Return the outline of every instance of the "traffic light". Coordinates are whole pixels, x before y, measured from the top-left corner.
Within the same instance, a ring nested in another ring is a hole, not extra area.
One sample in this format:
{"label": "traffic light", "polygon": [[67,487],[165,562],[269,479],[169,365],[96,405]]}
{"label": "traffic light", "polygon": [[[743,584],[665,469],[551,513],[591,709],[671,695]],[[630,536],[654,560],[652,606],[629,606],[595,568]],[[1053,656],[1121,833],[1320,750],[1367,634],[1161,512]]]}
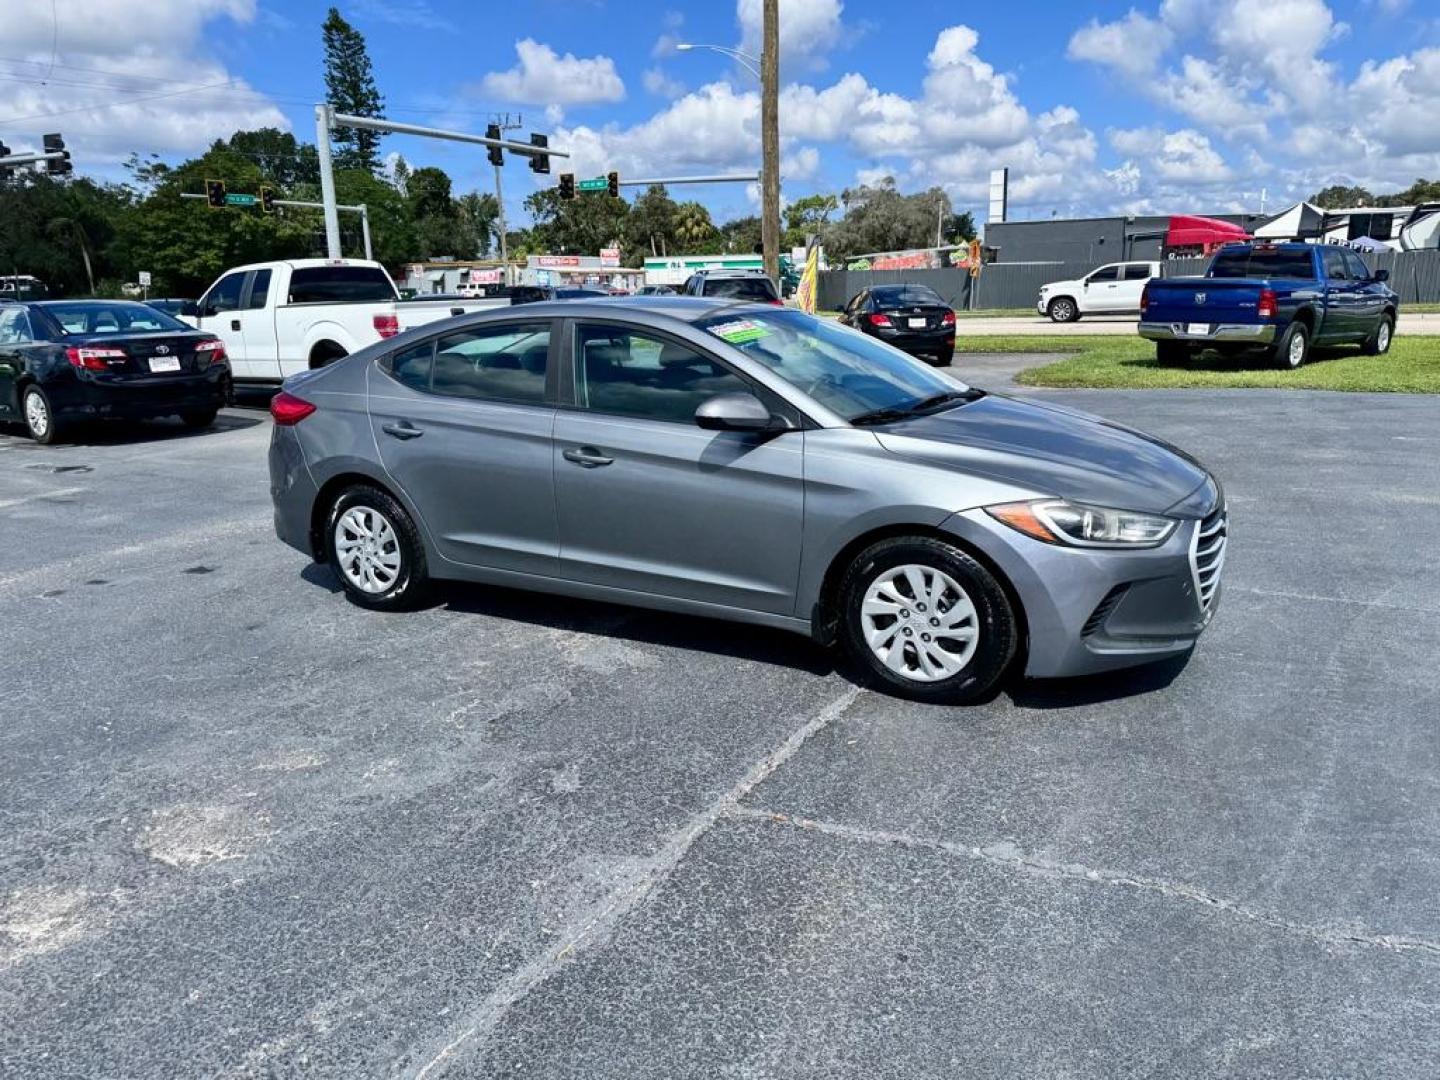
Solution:
{"label": "traffic light", "polygon": [[225,208],[227,192],[225,182],[220,180],[205,179],[207,204],[212,208]]}
{"label": "traffic light", "polygon": [[275,210],[273,189],[268,186],[261,186],[259,190],[259,196],[260,206],[263,213],[274,213]]}
{"label": "traffic light", "polygon": [[[491,164],[497,167],[503,165],[503,153],[502,148],[495,146],[490,146],[487,153],[488,159]],[[487,126],[485,138],[493,140],[500,140],[502,136],[499,124],[492,123]]]}
{"label": "traffic light", "polygon": [[[548,154],[541,153],[532,155],[530,161],[531,170],[540,174],[550,174],[550,160]],[[548,136],[533,132],[530,137],[531,144],[541,149],[548,148]]]}
{"label": "traffic light", "polygon": [[63,138],[60,133],[50,133],[42,136],[42,144],[45,153],[60,153],[64,156],[58,160],[46,160],[46,172],[53,175],[66,175],[73,172],[73,166],[70,153],[66,150]]}
{"label": "traffic light", "polygon": [[619,186],[620,188],[619,173],[616,171],[612,171],[607,174],[607,189],[610,196],[618,198],[620,194]]}
{"label": "traffic light", "polygon": [[559,198],[562,200],[573,200],[576,196],[575,177],[573,173],[563,173],[559,175]]}

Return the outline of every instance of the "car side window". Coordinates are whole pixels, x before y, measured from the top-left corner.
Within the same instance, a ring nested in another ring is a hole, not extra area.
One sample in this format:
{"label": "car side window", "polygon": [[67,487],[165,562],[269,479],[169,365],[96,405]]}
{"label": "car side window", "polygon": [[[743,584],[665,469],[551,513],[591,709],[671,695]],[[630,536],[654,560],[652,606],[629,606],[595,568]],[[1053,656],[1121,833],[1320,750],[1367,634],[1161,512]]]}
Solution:
{"label": "car side window", "polygon": [[436,342],[430,386],[434,393],[457,397],[524,404],[544,403],[551,325],[549,321],[491,324],[445,335]]}
{"label": "car side window", "polygon": [[1347,250],[1343,253],[1353,279],[1370,281],[1373,275],[1362,259],[1356,252]]}
{"label": "car side window", "polygon": [[1119,268],[1116,264],[1097,269],[1086,279],[1090,282],[1110,282],[1118,280],[1118,274]]}
{"label": "car side window", "polygon": [[1151,277],[1151,270],[1148,264],[1126,264],[1124,271],[1124,279],[1128,281],[1139,280],[1145,280]]}
{"label": "car side window", "polygon": [[592,412],[680,423],[692,423],[695,411],[705,400],[722,393],[751,392],[750,384],[717,361],[682,343],[621,326],[579,324],[575,334],[575,388],[577,405]]}
{"label": "car side window", "polygon": [[1326,278],[1330,280],[1346,281],[1351,280],[1351,275],[1344,258],[1344,252],[1337,248],[1327,248],[1322,251],[1323,264]]}
{"label": "car side window", "polygon": [[214,285],[203,301],[200,308],[202,316],[212,316],[224,312],[239,309],[241,293],[245,275],[242,271],[227,275]]}
{"label": "car side window", "polygon": [[9,345],[27,343],[33,340],[29,317],[25,308],[0,308],[0,345]]}
{"label": "car side window", "polygon": [[254,271],[247,308],[252,310],[263,309],[266,305],[272,276],[272,272],[269,268]]}
{"label": "car side window", "polygon": [[379,366],[398,382],[414,390],[429,391],[431,383],[432,362],[436,343],[431,339],[398,352],[384,359]]}

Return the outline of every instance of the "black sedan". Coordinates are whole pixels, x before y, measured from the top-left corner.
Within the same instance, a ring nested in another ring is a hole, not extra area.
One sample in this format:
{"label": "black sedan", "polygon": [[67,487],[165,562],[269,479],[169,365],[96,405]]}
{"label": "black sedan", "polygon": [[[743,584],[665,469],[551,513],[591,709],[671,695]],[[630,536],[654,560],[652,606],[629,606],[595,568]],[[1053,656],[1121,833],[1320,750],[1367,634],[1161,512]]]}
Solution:
{"label": "black sedan", "polygon": [[930,358],[937,366],[946,366],[952,362],[955,342],[956,320],[954,311],[940,296],[927,286],[912,284],[875,285],[853,296],[839,317],[840,322],[866,333],[913,355]]}
{"label": "black sedan", "polygon": [[191,428],[209,427],[229,395],[231,373],[223,342],[143,303],[122,301],[47,301],[25,303],[0,303],[0,420],[20,420],[38,443],[52,443],[74,423],[107,418],[140,419],[177,415]]}

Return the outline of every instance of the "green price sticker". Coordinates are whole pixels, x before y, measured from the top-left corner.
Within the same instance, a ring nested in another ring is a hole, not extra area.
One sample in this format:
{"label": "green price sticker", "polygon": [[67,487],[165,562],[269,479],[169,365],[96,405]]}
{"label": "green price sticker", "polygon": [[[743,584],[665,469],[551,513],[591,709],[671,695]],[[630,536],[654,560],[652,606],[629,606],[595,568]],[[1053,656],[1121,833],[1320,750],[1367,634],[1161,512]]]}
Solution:
{"label": "green price sticker", "polygon": [[738,320],[713,326],[708,328],[709,332],[734,345],[740,345],[752,342],[767,336],[769,332],[764,327],[749,320]]}

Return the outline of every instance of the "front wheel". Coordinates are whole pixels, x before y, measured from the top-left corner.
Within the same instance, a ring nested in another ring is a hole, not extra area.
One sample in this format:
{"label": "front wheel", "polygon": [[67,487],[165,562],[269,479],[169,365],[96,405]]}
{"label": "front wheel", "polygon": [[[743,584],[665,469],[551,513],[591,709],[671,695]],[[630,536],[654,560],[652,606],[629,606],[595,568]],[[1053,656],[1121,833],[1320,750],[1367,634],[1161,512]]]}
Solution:
{"label": "front wheel", "polygon": [[1302,323],[1294,322],[1287,329],[1272,354],[1275,364],[1283,370],[1295,370],[1302,366],[1307,359],[1309,346],[1308,332]]}
{"label": "front wheel", "polygon": [[359,606],[379,610],[404,610],[420,603],[428,584],[424,549],[416,527],[404,508],[390,495],[369,485],[356,485],[344,490],[334,503],[327,518],[325,537],[326,553],[348,598]]}
{"label": "front wheel", "polygon": [[1387,353],[1393,339],[1394,321],[1392,316],[1385,315],[1375,329],[1362,345],[1362,351],[1364,355],[1378,356]]}
{"label": "front wheel", "polygon": [[1018,637],[1016,619],[1003,588],[983,565],[953,545],[927,537],[904,537],[882,540],[863,551],[849,567],[840,586],[841,638],[848,655],[872,685],[903,697],[936,704],[962,704],[984,697],[998,683],[1016,653]]}
{"label": "front wheel", "polygon": [[32,385],[25,389],[22,399],[22,416],[29,435],[36,443],[50,445],[57,441],[60,433],[60,426],[48,397],[40,387]]}
{"label": "front wheel", "polygon": [[1066,297],[1059,297],[1050,302],[1047,309],[1047,314],[1052,321],[1059,323],[1076,321],[1079,317],[1078,307],[1073,299]]}

